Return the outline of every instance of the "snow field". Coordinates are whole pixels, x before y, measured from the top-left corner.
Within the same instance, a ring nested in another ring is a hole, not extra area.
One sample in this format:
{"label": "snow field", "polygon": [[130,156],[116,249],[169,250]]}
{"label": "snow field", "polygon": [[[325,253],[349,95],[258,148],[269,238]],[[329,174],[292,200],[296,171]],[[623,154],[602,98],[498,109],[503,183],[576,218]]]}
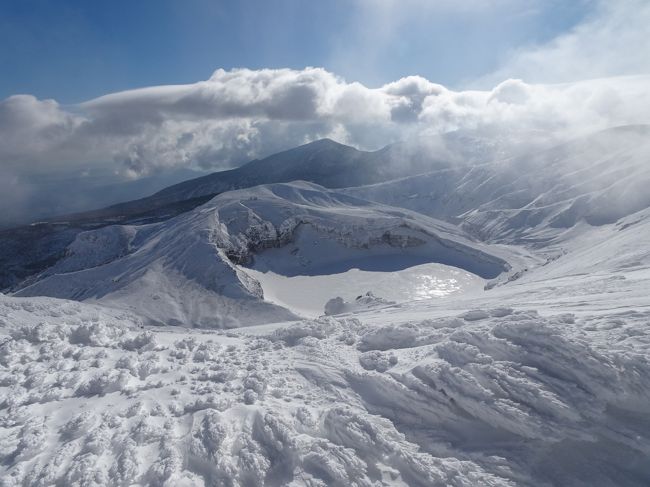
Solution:
{"label": "snow field", "polygon": [[591,337],[602,324],[599,318],[577,318],[571,315],[544,317],[533,311],[493,308],[399,324],[373,325],[370,313],[363,320],[331,317],[257,329],[255,333],[142,328],[138,318],[82,304],[45,298],[0,298],[1,339],[0,352],[2,485],[418,485],[643,485],[648,477],[650,362],[647,315],[630,316],[623,326],[636,329],[634,347],[628,340],[606,344]]}

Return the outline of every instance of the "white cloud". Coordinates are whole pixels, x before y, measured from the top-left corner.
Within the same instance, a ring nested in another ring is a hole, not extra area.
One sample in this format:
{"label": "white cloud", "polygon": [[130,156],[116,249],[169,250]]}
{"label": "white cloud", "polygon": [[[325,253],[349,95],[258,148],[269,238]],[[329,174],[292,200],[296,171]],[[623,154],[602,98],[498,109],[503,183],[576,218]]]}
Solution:
{"label": "white cloud", "polygon": [[30,95],[15,95],[0,101],[0,132],[2,136],[0,143],[0,162],[2,166],[26,164],[35,162],[45,153],[58,148],[73,136],[75,130],[81,122],[80,118],[65,111],[53,100],[39,100]]}
{"label": "white cloud", "polygon": [[112,94],[66,109],[51,100],[38,100],[28,95],[14,96],[0,102],[0,125],[3,135],[0,145],[0,160],[5,168],[11,167],[18,173],[65,163],[73,167],[101,161],[116,164],[115,169],[131,176],[146,174],[159,169],[192,166],[207,169],[219,169],[319,138],[331,137],[364,149],[374,149],[412,135],[467,129],[491,132],[538,132],[566,136],[616,125],[650,122],[650,88],[646,77],[617,78],[561,85],[531,85],[519,80],[507,80],[491,90],[456,92],[417,76],[408,77],[375,89],[356,83],[348,83],[323,69],[309,68],[302,70],[218,70],[209,80],[187,85],[154,87]]}

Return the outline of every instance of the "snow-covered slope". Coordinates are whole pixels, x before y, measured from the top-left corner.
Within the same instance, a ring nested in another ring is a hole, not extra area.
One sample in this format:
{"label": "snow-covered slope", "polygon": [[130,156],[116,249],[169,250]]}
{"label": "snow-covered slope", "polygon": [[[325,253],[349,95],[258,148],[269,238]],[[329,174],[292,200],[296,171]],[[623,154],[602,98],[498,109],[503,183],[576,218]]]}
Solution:
{"label": "snow-covered slope", "polygon": [[[86,304],[45,298],[0,297],[0,452],[2,485],[148,485],[173,486],[250,485],[335,486],[405,485],[414,486],[645,486],[650,478],[650,434],[650,331],[646,292],[650,283],[650,257],[647,252],[649,214],[635,214],[621,225],[604,225],[592,239],[601,245],[565,256],[508,285],[491,289],[477,299],[428,300],[376,308],[348,316],[245,328],[228,332],[143,326],[137,317]],[[645,238],[634,247],[634,226]],[[548,271],[540,283],[534,277]]]}
{"label": "snow-covered slope", "polygon": [[[650,482],[650,210],[647,199],[648,139],[642,127],[613,130],[522,159],[447,171],[337,192],[308,183],[275,184],[224,193],[192,211],[158,224],[112,226],[79,234],[62,258],[17,293],[71,298],[0,296],[0,485],[301,486],[647,486]],[[424,262],[448,263],[489,279],[485,288],[429,299],[395,302],[366,294],[350,305],[335,299],[327,304],[332,316],[300,320],[287,310],[264,301],[256,276],[267,271],[282,279],[306,279],[332,272],[390,272]],[[181,324],[234,329],[201,329],[159,324]],[[467,235],[467,229],[492,243],[483,243]],[[404,207],[447,219],[447,224]]]}
{"label": "snow-covered slope", "polygon": [[634,212],[650,206],[650,193],[646,190],[650,182],[650,126],[630,126],[616,128],[589,135],[547,150],[469,167],[457,166],[383,183],[344,190],[348,194],[391,205],[406,208],[461,225],[466,230],[482,239],[497,241],[547,245],[548,239],[581,221],[594,225],[611,223]]}
{"label": "snow-covered slope", "polygon": [[44,272],[31,284],[16,294],[26,296],[50,296],[93,301],[132,310],[158,323],[213,327],[232,327],[264,315],[270,320],[291,319],[291,314],[261,300],[261,291],[255,282],[248,279],[233,266],[214,242],[214,232],[219,232],[219,225],[210,214],[195,212],[163,224],[139,227],[117,226],[81,233],[68,248],[66,257]]}
{"label": "snow-covered slope", "polygon": [[[159,324],[228,328],[295,318],[289,311],[264,301],[260,284],[247,274],[243,265],[252,265],[258,254],[267,268],[280,269],[284,275],[330,273],[384,261],[407,267],[416,263],[435,262],[457,266],[487,278],[493,278],[511,267],[505,260],[509,254],[502,249],[491,249],[467,238],[457,228],[408,211],[396,209],[346,196],[309,183],[299,182],[264,186],[221,194],[197,209],[160,224],[137,226],[112,226],[79,234],[67,250],[66,256],[17,292],[17,296],[47,296],[97,302],[133,311]],[[272,259],[264,258],[270,247],[276,251]],[[305,239],[318,242],[317,246],[305,243]]]}

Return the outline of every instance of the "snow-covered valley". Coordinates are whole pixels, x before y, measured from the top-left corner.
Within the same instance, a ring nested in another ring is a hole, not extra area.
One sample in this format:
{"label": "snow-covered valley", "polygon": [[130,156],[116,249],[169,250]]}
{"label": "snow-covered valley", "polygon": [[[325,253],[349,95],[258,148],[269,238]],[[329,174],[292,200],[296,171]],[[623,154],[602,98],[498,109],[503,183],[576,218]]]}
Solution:
{"label": "snow-covered valley", "polygon": [[[648,144],[642,129],[624,129],[638,143],[593,147],[598,135],[535,156],[525,172],[512,177],[517,161],[508,161],[336,190],[301,181],[270,184],[221,193],[196,208],[160,222],[110,225],[77,233],[60,257],[0,296],[0,485],[319,486],[498,486],[647,486],[650,478],[650,202],[641,188],[648,186]],[[575,175],[559,181],[551,168],[574,163]],[[627,176],[614,178],[615,168]]]}

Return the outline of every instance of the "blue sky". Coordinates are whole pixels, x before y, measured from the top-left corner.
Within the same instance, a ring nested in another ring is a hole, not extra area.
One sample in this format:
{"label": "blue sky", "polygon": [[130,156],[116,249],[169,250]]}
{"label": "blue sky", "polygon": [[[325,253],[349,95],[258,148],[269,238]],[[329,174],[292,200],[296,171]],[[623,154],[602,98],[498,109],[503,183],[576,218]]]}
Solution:
{"label": "blue sky", "polygon": [[590,14],[594,3],[584,0],[459,0],[403,1],[381,0],[139,0],[135,1],[35,0],[1,0],[0,5],[0,99],[16,93],[29,93],[41,98],[55,98],[61,103],[75,103],[107,93],[144,86],[193,82],[208,78],[215,69],[236,67],[261,68],[321,66],[349,81],[359,81],[368,86],[378,86],[408,75],[417,74],[452,88],[471,86],[474,80],[496,69],[513,51],[543,43],[568,30]]}

